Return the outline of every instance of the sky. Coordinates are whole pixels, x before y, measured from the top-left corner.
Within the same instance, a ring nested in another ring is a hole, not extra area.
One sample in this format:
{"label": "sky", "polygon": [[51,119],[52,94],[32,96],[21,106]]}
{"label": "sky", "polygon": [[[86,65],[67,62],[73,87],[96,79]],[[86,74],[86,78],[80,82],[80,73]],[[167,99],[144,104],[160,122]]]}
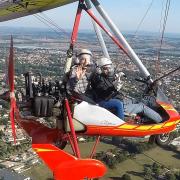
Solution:
{"label": "sky", "polygon": [[[125,31],[135,31],[148,8],[152,1],[153,1],[152,6],[142,24],[139,30],[142,31],[159,32],[161,19],[162,8],[166,1],[167,0],[99,0],[102,6],[113,20],[120,30]],[[61,27],[61,28],[66,29],[72,29],[77,7],[77,1],[75,3],[43,12]],[[166,28],[166,32],[175,33],[180,33],[180,0],[171,0],[171,4]],[[47,26],[31,15],[32,16],[23,17],[18,19],[0,23],[0,27],[2,26],[19,27],[34,27],[47,28]],[[84,11],[82,20],[80,26],[80,28],[84,30],[92,29],[92,24],[88,16]]]}

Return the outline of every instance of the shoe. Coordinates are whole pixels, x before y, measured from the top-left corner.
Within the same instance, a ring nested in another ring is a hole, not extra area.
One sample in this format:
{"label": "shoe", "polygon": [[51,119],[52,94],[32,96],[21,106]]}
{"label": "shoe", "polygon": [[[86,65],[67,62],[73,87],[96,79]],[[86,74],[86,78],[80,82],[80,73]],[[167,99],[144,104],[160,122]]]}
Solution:
{"label": "shoe", "polygon": [[136,120],[134,119],[128,119],[126,122],[126,123],[131,124],[138,124]]}

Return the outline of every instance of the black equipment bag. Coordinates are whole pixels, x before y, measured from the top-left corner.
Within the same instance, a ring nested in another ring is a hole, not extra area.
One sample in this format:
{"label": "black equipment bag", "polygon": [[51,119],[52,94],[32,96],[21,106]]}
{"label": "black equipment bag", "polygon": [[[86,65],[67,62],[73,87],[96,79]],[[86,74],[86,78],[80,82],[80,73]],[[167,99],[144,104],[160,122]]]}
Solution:
{"label": "black equipment bag", "polygon": [[54,99],[52,97],[40,96],[38,98],[38,96],[34,98],[33,105],[33,112],[36,117],[48,117],[52,116],[52,111],[54,103]]}

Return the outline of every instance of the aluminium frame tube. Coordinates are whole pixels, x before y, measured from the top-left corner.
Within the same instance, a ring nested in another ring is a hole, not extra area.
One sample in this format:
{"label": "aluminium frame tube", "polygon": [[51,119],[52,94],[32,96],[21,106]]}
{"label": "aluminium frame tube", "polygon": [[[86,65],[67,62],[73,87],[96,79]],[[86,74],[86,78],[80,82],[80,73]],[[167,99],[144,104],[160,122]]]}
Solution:
{"label": "aluminium frame tube", "polygon": [[[92,19],[92,23],[97,37],[99,42],[104,55],[106,58],[110,59],[110,57],[105,43],[102,33],[100,29],[94,21]],[[86,5],[88,9],[91,9],[92,7],[90,1],[91,0],[85,0]]]}
{"label": "aluminium frame tube", "polygon": [[109,27],[127,51],[128,54],[131,59],[139,69],[144,79],[148,79],[151,84],[153,82],[151,78],[150,79],[150,74],[139,58],[134,51],[130,46],[117,27],[113,22],[111,19],[105,11],[101,6],[98,0],[91,0],[91,2],[92,2],[99,13]]}

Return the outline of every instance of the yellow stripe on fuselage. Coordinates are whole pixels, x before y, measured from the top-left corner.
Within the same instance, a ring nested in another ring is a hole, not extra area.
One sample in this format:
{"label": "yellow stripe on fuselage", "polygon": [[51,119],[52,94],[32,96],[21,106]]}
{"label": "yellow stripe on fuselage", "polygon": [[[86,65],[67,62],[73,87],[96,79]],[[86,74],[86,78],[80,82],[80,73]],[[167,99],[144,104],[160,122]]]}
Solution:
{"label": "yellow stripe on fuselage", "polygon": [[133,129],[137,127],[137,125],[136,125],[125,124],[120,126],[117,128],[124,129]]}
{"label": "yellow stripe on fuselage", "polygon": [[162,123],[160,124],[155,125],[150,129],[152,130],[156,130],[162,128],[163,124]]}
{"label": "yellow stripe on fuselage", "polygon": [[173,107],[172,105],[161,105],[164,109],[170,108],[174,108]]}
{"label": "yellow stripe on fuselage", "polygon": [[163,126],[167,127],[171,126],[175,124],[174,120],[173,122],[168,122]]}
{"label": "yellow stripe on fuselage", "polygon": [[169,108],[171,109],[165,109],[169,111],[173,111],[178,112],[173,108]]}
{"label": "yellow stripe on fuselage", "polygon": [[176,121],[176,124],[180,123],[180,119]]}
{"label": "yellow stripe on fuselage", "polygon": [[143,125],[136,128],[138,130],[147,130],[151,128],[153,126],[151,125]]}
{"label": "yellow stripe on fuselage", "polygon": [[45,149],[41,148],[34,148],[34,149],[37,153],[42,152],[51,152],[56,151],[58,150],[51,149],[47,149],[43,148]]}

